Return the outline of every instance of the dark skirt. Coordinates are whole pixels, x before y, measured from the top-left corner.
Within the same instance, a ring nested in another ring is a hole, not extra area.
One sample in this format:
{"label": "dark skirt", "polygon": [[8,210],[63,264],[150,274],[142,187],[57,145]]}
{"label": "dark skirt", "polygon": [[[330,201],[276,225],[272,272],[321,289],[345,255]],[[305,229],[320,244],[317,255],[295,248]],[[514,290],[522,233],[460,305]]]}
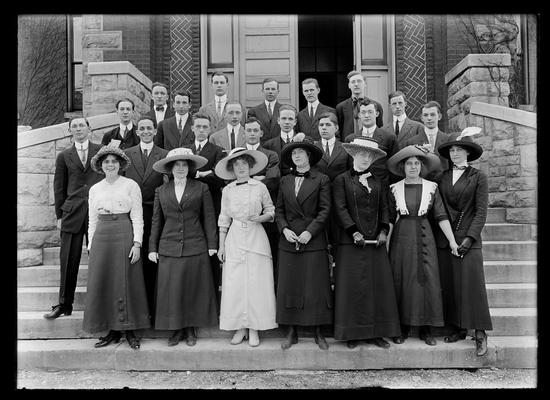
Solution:
{"label": "dark skirt", "polygon": [[115,214],[111,215],[99,215],[89,254],[89,260],[86,301],[83,323],[83,330],[90,333],[102,332],[109,330],[130,330],[150,328],[150,321],[141,258],[134,264],[130,264],[129,254],[133,244],[133,230],[128,214]]}
{"label": "dark skirt", "polygon": [[155,329],[162,330],[174,330],[186,327],[210,327],[218,325],[216,300],[209,254],[205,252],[198,255],[181,257],[172,257],[160,255],[158,268]]}
{"label": "dark skirt", "polygon": [[438,249],[438,255],[440,263],[441,281],[443,293],[444,316],[446,324],[450,324],[463,329],[493,330],[489,309],[484,272],[482,250],[478,248],[470,249],[463,259],[451,255],[449,248],[444,249]]}
{"label": "dark skirt", "polygon": [[400,323],[389,260],[385,246],[377,247],[371,245],[361,248],[354,245],[338,245],[335,272],[335,306],[334,339],[339,340],[355,340],[379,337],[392,337],[400,335]]}
{"label": "dark skirt", "polygon": [[279,249],[277,294],[276,305],[276,322],[280,324],[306,326],[313,326],[333,323],[333,306],[327,250],[296,252],[289,252]]}
{"label": "dark skirt", "polygon": [[401,216],[395,225],[392,233],[389,252],[390,261],[395,288],[396,297],[401,323],[405,325],[418,326],[426,325],[439,326],[444,326],[441,286],[436,246],[430,223],[426,217]]}

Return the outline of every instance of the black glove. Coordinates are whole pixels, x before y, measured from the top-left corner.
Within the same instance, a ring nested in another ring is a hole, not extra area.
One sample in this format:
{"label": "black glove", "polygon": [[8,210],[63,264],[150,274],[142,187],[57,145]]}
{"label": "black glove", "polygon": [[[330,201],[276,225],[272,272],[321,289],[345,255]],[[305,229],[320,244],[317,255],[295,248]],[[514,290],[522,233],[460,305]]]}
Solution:
{"label": "black glove", "polygon": [[458,253],[461,255],[459,256],[464,256],[469,250],[471,247],[473,240],[471,237],[468,236],[464,238],[462,242],[459,246],[458,249]]}

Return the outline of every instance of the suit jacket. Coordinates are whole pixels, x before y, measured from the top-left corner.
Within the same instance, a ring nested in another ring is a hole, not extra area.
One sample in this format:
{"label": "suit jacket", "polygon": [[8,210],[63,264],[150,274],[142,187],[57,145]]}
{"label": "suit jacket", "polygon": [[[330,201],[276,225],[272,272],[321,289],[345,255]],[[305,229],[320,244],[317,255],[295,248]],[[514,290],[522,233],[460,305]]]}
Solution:
{"label": "suit jacket", "polygon": [[[211,125],[210,123],[211,128],[211,132],[216,132],[226,127],[227,123],[225,119],[223,118],[223,114],[225,110],[225,104],[222,110],[222,115],[220,118],[217,113],[215,101],[213,101],[204,105],[199,108],[199,113],[205,114],[210,117]],[[246,108],[243,105],[243,113],[241,121],[241,126],[245,124],[247,116]]]}
{"label": "suit jacket", "polygon": [[193,143],[195,139],[195,135],[191,129],[192,123],[192,116],[189,114],[181,135],[177,127],[177,120],[175,115],[162,121],[158,125],[157,132],[154,139],[156,145],[168,151],[178,147],[182,147],[185,145]]}
{"label": "suit jacket", "polygon": [[[210,135],[209,140],[212,143],[224,149],[227,153],[231,150],[230,143],[228,136],[227,124],[224,128]],[[239,133],[236,139],[235,147],[245,147],[244,127],[241,125],[239,128]]]}
{"label": "suit jacket", "polygon": [[[279,134],[279,136],[271,139],[267,141],[261,145],[266,149],[273,151],[277,154],[279,160],[279,164],[281,175],[282,176],[286,175],[291,172],[291,170],[295,165],[290,165],[282,161],[281,154],[284,143]],[[310,139],[308,140],[314,141],[310,137],[306,136],[305,139]]]}
{"label": "suit jacket", "polygon": [[[347,136],[355,133],[355,119],[353,113],[353,102],[351,97],[337,104],[336,108],[336,112],[338,119],[340,136],[340,140],[345,141]],[[380,110],[378,117],[376,119],[376,124],[379,129],[383,126],[383,109],[380,103],[372,99],[369,99],[373,102],[379,106],[375,107]]]}
{"label": "suit jacket", "polygon": [[[312,120],[310,117],[308,109],[310,103],[298,113],[297,120],[297,126],[295,131],[302,132],[306,135],[311,137],[315,140],[319,140],[321,139],[318,128],[319,120],[321,115],[326,112],[330,112],[334,113],[336,112],[334,108],[319,103]],[[337,131],[337,138],[339,134]]]}
{"label": "suit jacket", "polygon": [[[434,148],[434,153],[438,155],[440,159],[441,163],[441,170],[431,172],[425,176],[425,179],[431,180],[435,180],[436,175],[443,170],[448,169],[449,164],[447,159],[440,156],[438,150],[437,150],[440,145],[449,141],[449,135],[440,130],[438,130],[436,137],[436,142]],[[420,145],[425,144],[429,144],[429,140],[423,128],[422,130],[418,135],[412,136],[403,143],[403,147],[409,145],[418,144]]]}
{"label": "suit jacket", "polygon": [[132,129],[125,135],[124,140],[120,134],[120,126],[117,127],[105,133],[102,139],[102,145],[108,145],[113,139],[121,141],[119,148],[123,150],[134,146],[140,143],[140,140],[136,133],[136,128],[135,124],[132,124]]}
{"label": "suit jacket", "polygon": [[212,199],[207,184],[188,178],[184,192],[179,203],[176,198],[173,179],[155,190],[154,207],[151,232],[149,240],[149,252],[157,252],[162,256],[179,257],[197,255],[205,252],[209,249],[218,249],[217,223],[213,207]]}
{"label": "suit jacket", "polygon": [[[279,110],[282,104],[277,101],[276,100],[275,104],[272,117],[270,119],[268,113],[267,108],[264,102],[248,110],[248,116],[257,118],[260,122],[263,131],[263,135],[261,139],[262,147],[265,142],[280,135],[280,125],[278,124]],[[293,131],[298,132],[296,129]]]}
{"label": "suit jacket", "polygon": [[56,218],[61,220],[61,231],[71,233],[77,233],[87,221],[88,215],[88,195],[90,187],[103,179],[103,175],[99,174],[92,170],[90,163],[91,159],[99,150],[103,146],[90,142],[89,143],[86,165],[83,166],[74,144],[68,148],[59,153],[56,159],[56,166],[54,176],[54,198]]}
{"label": "suit jacket", "polygon": [[[460,245],[463,239],[467,236],[473,238],[472,248],[482,248],[482,243],[481,232],[486,222],[488,202],[488,183],[487,176],[481,171],[473,167],[469,166],[463,173],[453,187],[452,182],[452,177],[453,173],[452,169],[448,169],[438,176],[438,187],[449,218],[449,221],[453,230],[456,241]],[[436,243],[439,248],[446,248],[449,244],[440,228],[436,232]]]}
{"label": "suit jacket", "polygon": [[[407,140],[415,136],[424,132],[424,125],[417,121],[407,118],[406,118],[400,130],[399,135],[397,135],[397,145],[399,150],[406,146],[405,143]],[[384,125],[383,129],[387,131],[395,134],[395,126],[391,123]]]}
{"label": "suit jacket", "polygon": [[[154,126],[156,129],[158,124],[154,107],[153,105],[153,108],[145,114],[144,113],[143,117],[147,117],[153,120]],[[162,120],[165,120],[174,116],[176,114],[175,113],[174,109],[169,106],[168,106],[165,112],[164,119]]]}
{"label": "suit jacket", "polygon": [[257,150],[265,154],[268,158],[268,162],[267,167],[253,176],[265,176],[265,179],[261,181],[266,185],[271,196],[273,202],[275,205],[277,198],[281,173],[280,172],[279,158],[276,152],[266,149],[260,145]]}
{"label": "suit jacket", "polygon": [[152,167],[155,162],[166,157],[168,151],[155,145],[148,156],[146,165],[143,164],[141,145],[138,145],[125,150],[125,154],[130,158],[131,163],[127,170],[124,173],[125,176],[137,182],[140,187],[142,195],[142,200],[143,204],[153,205],[155,193],[155,189],[159,186],[163,184],[163,174],[155,171]]}
{"label": "suit jacket", "polygon": [[323,157],[313,168],[328,176],[333,183],[335,177],[351,168],[353,165],[353,159],[344,149],[340,141],[336,140],[330,157],[325,154],[321,139],[314,143],[315,145],[323,150]]}
{"label": "suit jacket", "polygon": [[[329,177],[315,170],[311,169],[310,176],[304,179],[297,196],[295,194],[295,175],[287,175],[282,177],[275,211],[275,221],[281,235],[279,239],[279,249],[291,252],[296,252],[323,250],[327,248],[327,243],[325,231],[325,225],[328,221],[331,207],[331,190]],[[312,234],[311,240],[305,245],[301,245],[298,251],[295,248],[295,244],[287,241],[282,232],[285,226],[299,235],[306,230]]]}

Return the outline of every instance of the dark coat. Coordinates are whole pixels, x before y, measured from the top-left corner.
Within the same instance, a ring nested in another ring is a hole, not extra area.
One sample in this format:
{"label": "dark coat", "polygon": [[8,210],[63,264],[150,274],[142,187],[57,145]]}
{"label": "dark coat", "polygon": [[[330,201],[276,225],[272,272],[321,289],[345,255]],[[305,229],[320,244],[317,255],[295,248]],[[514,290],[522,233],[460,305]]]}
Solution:
{"label": "dark coat", "polygon": [[105,133],[102,139],[102,145],[108,145],[113,139],[121,141],[119,148],[123,150],[134,146],[140,143],[140,140],[136,133],[136,127],[133,123],[132,128],[124,138],[124,140],[120,134],[120,126],[119,126]]}
{"label": "dark coat", "polygon": [[179,204],[176,198],[173,179],[159,187],[155,191],[154,208],[151,233],[149,241],[149,252],[157,252],[161,255],[172,257],[179,257],[197,255],[205,252],[209,249],[218,249],[217,225],[211,196],[207,184],[188,178],[184,192]]}
{"label": "dark coat", "polygon": [[[275,221],[281,235],[279,241],[279,249],[289,252],[295,252],[323,250],[327,248],[327,244],[325,232],[325,226],[329,217],[331,206],[331,190],[329,177],[311,168],[310,176],[304,179],[297,196],[295,194],[295,175],[287,175],[282,177],[275,211]],[[285,226],[299,235],[306,230],[312,234],[312,238],[305,246],[303,245],[296,251],[295,244],[287,241],[282,232]]]}
{"label": "dark coat", "polygon": [[344,149],[340,141],[336,140],[330,157],[326,155],[322,146],[322,141],[320,140],[315,142],[315,145],[323,150],[323,157],[313,168],[328,176],[331,182],[340,174],[350,169],[353,165],[353,159]]}
{"label": "dark coat", "polygon": [[93,143],[90,140],[89,145],[86,166],[83,166],[75,146],[73,145],[59,153],[56,159],[56,166],[54,176],[54,198],[56,218],[62,220],[61,225],[61,231],[71,233],[78,233],[87,221],[88,215],[88,195],[90,187],[103,179],[103,175],[97,173],[91,168],[90,163],[91,159],[99,150],[103,146]]}
{"label": "dark coat", "polygon": [[[351,97],[337,104],[336,108],[336,112],[338,120],[339,129],[340,135],[340,140],[344,142],[347,138],[347,136],[355,133],[355,119],[353,113],[353,101]],[[383,125],[383,109],[380,103],[372,99],[369,99],[376,104],[376,109],[379,110],[379,114],[376,120],[376,124],[380,129]]]}
{"label": "dark coat", "polygon": [[[153,108],[142,116],[142,117],[146,117],[152,119],[154,124],[154,127],[157,128],[158,123],[156,117],[155,109],[153,105]],[[174,116],[175,114],[175,110],[169,106],[168,106],[165,111],[164,119],[162,120],[165,120]]]}
{"label": "dark coat", "polygon": [[[263,148],[270,150],[276,153],[279,159],[279,165],[282,176],[286,175],[291,172],[291,170],[295,165],[290,165],[282,160],[281,154],[284,143],[280,135],[269,140],[262,144]],[[305,139],[307,140],[314,141],[310,137],[306,136]],[[298,133],[294,129],[295,134]]]}
{"label": "dark coat", "polygon": [[148,157],[146,166],[143,164],[141,147],[138,145],[125,150],[126,155],[130,158],[131,163],[127,170],[123,172],[125,176],[137,182],[140,187],[142,194],[142,200],[143,204],[154,205],[155,189],[159,186],[163,184],[163,174],[155,171],[152,166],[155,162],[164,158],[168,152],[168,151],[154,145]]}
{"label": "dark coat", "polygon": [[[397,139],[397,146],[399,150],[406,146],[405,142],[409,139],[415,136],[424,132],[424,125],[417,121],[413,120],[409,118],[406,118],[401,128],[400,127],[399,135],[396,135]],[[395,125],[391,123],[384,125],[384,129],[389,132],[395,134]]]}
{"label": "dark coat", "polygon": [[192,123],[192,116],[189,115],[182,131],[181,136],[177,126],[177,121],[175,115],[162,121],[158,125],[157,132],[154,139],[156,145],[168,151],[178,147],[182,147],[193,143],[195,139],[195,135],[191,129]]}
{"label": "dark coat", "polygon": [[264,143],[273,138],[280,136],[280,125],[278,124],[279,110],[281,106],[280,102],[276,101],[275,104],[272,117],[270,119],[268,113],[267,108],[264,102],[248,110],[248,117],[253,117],[257,118],[260,122],[262,128],[263,134],[261,138],[262,147]]}
{"label": "dark coat", "polygon": [[275,203],[277,199],[278,189],[279,189],[280,175],[279,157],[276,152],[266,149],[260,145],[257,150],[265,154],[268,158],[268,163],[266,167],[261,171],[254,175],[259,176],[265,176],[265,179],[261,181],[266,185],[271,196],[273,203]]}
{"label": "dark coat", "polygon": [[[320,117],[323,113],[328,112],[336,113],[335,109],[331,107],[319,103],[315,112],[313,119],[310,118],[308,110],[309,104],[298,113],[297,120],[297,125],[295,129],[296,132],[303,132],[307,136],[311,137],[314,140],[320,140],[320,136],[318,128],[319,121]],[[338,131],[337,134],[338,137]]]}

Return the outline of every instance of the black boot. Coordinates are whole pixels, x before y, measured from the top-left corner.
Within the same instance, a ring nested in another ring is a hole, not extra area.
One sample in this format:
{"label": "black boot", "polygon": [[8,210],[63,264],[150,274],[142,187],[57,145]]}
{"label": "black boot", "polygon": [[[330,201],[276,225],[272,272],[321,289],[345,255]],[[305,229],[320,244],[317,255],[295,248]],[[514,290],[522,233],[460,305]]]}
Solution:
{"label": "black boot", "polygon": [[120,340],[121,336],[121,332],[119,331],[114,330],[110,330],[106,337],[99,337],[99,341],[94,344],[94,347],[98,348],[106,346],[113,342],[117,344]]}
{"label": "black boot", "polygon": [[316,326],[315,331],[315,343],[318,344],[319,348],[323,350],[328,350],[329,347],[323,335],[322,335],[320,326]]}
{"label": "black boot", "polygon": [[132,349],[136,350],[140,348],[140,344],[139,340],[135,335],[134,331],[132,330],[127,330],[129,331],[125,331],[125,336],[128,343]]}
{"label": "black boot", "polygon": [[186,342],[188,346],[193,346],[195,345],[197,340],[194,328],[192,327],[187,327],[185,328],[186,336]]}
{"label": "black boot", "polygon": [[410,326],[408,325],[403,325],[402,323],[401,328],[401,335],[392,338],[392,341],[397,344],[401,344],[405,342],[405,341],[408,337]]}
{"label": "black boot", "polygon": [[57,304],[59,305],[52,306],[52,310],[48,313],[44,314],[43,317],[47,319],[53,319],[57,318],[62,315],[70,316],[72,313],[72,304]]}
{"label": "black boot", "polygon": [[476,351],[476,355],[478,356],[482,356],[486,355],[488,350],[487,345],[487,336],[484,330],[475,330]]}
{"label": "black boot", "polygon": [[184,330],[182,329],[178,329],[177,331],[176,329],[168,340],[168,346],[174,346],[178,344],[183,339],[184,335]]}
{"label": "black boot", "polygon": [[453,333],[452,333],[448,336],[444,337],[444,342],[448,343],[452,343],[456,342],[460,340],[464,340],[465,339],[467,334],[467,330],[456,327],[455,328],[455,329]]}
{"label": "black boot", "polygon": [[298,343],[298,339],[297,330],[295,326],[291,325],[290,324],[288,333],[285,339],[286,340],[281,343],[281,347],[284,351],[285,350],[289,348],[294,344]]}
{"label": "black boot", "polygon": [[425,341],[425,343],[431,346],[435,346],[437,342],[436,341],[431,332],[431,327],[429,326],[421,326],[419,329],[419,337],[420,339]]}

